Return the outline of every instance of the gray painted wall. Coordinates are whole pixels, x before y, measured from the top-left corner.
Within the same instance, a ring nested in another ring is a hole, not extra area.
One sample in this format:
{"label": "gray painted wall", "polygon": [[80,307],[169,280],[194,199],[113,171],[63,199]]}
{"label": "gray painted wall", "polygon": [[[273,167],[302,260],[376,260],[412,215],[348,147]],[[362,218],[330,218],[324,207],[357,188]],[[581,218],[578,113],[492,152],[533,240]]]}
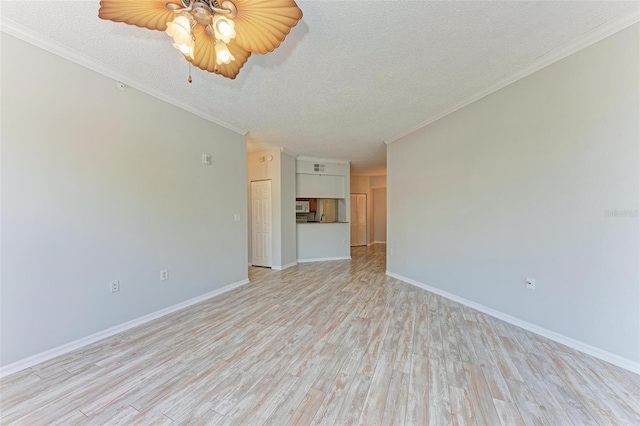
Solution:
{"label": "gray painted wall", "polygon": [[[636,362],[640,361],[639,203],[639,133],[640,53],[638,23],[466,107],[388,146],[388,244],[394,254],[388,258],[388,270],[465,298]],[[607,217],[606,210],[635,211],[635,217]],[[537,291],[525,290],[525,277],[537,278]]]}
{"label": "gray painted wall", "polygon": [[387,188],[376,188],[372,190],[373,196],[373,207],[374,211],[373,216],[374,226],[374,242],[386,242],[387,238],[387,230],[386,232],[387,224]]}
{"label": "gray painted wall", "polygon": [[351,253],[350,248],[350,223],[301,223],[297,225],[297,255],[298,261],[306,261],[322,259],[341,258],[349,258]]}
{"label": "gray painted wall", "polygon": [[281,182],[282,222],[281,226],[282,238],[282,266],[293,264],[297,260],[296,245],[296,215],[295,211],[296,189],[296,163],[295,158],[284,153],[281,153]]}
{"label": "gray painted wall", "polygon": [[[1,292],[1,364],[6,365],[247,278],[247,225],[243,213],[246,209],[246,151],[244,137],[133,89],[118,91],[115,81],[4,34],[2,38],[2,121]],[[121,292],[109,293],[109,281],[120,279]],[[201,153],[213,154],[212,166],[201,165]],[[159,281],[160,269],[169,269],[169,280]],[[234,213],[242,213],[242,221],[234,223]]]}

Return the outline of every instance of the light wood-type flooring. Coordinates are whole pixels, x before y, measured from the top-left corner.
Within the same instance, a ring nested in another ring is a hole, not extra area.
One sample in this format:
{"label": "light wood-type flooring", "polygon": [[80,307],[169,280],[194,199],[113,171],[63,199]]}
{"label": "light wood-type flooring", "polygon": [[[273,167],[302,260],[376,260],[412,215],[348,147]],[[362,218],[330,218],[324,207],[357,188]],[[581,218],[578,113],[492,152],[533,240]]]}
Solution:
{"label": "light wood-type flooring", "polygon": [[7,377],[1,380],[1,424],[192,424],[279,425],[297,424],[342,425],[439,425],[456,424],[499,425],[640,424],[640,377],[634,374],[415,287],[385,276],[384,245],[353,249],[353,260],[304,264],[282,271],[254,268],[250,271],[251,284]]}

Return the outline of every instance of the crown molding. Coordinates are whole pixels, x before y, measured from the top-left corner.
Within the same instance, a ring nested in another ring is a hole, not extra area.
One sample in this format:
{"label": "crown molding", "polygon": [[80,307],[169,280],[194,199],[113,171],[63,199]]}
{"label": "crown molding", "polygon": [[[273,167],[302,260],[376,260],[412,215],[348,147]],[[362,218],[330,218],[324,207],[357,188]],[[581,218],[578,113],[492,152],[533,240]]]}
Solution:
{"label": "crown molding", "polygon": [[325,163],[346,164],[350,164],[350,161],[346,160],[342,160],[326,158],[322,158],[307,156],[298,155],[296,159],[299,160],[303,161],[320,162]]}
{"label": "crown molding", "polygon": [[50,39],[35,31],[29,28],[2,17],[0,19],[0,31],[10,35],[91,70],[125,84],[146,94],[161,100],[241,135],[245,135],[249,132],[225,122],[211,115],[207,114],[180,100],[161,92],[161,91],[142,82],[126,74],[120,72],[94,59],[67,46]]}
{"label": "crown molding", "polygon": [[540,70],[612,35],[640,21],[640,10],[635,9],[586,33],[569,43],[541,57],[528,66],[520,70],[501,78],[488,87],[470,96],[463,98],[443,111],[412,127],[386,140],[384,144],[388,145],[457,111],[472,103],[485,97]]}
{"label": "crown molding", "polygon": [[298,154],[284,147],[280,147],[280,152],[290,156],[294,158],[294,159],[298,157]]}

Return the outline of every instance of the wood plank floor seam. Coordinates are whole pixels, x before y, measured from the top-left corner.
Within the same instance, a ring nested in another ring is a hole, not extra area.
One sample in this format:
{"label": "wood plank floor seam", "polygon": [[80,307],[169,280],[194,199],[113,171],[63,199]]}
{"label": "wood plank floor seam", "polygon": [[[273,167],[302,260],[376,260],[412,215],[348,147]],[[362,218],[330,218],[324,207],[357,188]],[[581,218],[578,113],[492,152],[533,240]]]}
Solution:
{"label": "wood plank floor seam", "polygon": [[352,260],[305,263],[280,271],[250,267],[250,284],[0,379],[0,424],[85,424],[92,425],[115,424],[298,425],[510,425],[607,424],[640,425],[640,376],[386,275],[385,244],[352,248]]}

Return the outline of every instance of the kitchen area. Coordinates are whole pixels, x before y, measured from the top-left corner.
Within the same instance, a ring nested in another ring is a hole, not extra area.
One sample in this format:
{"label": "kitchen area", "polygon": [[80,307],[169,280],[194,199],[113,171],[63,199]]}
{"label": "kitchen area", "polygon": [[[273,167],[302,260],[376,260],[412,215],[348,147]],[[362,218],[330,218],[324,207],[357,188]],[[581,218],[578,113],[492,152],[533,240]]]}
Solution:
{"label": "kitchen area", "polygon": [[330,160],[298,158],[296,162],[296,202],[297,252],[298,262],[305,262],[346,259],[350,259],[350,239],[348,191],[350,175],[350,165],[346,162],[334,162]]}
{"label": "kitchen area", "polygon": [[334,199],[296,198],[296,223],[332,223],[339,222],[338,209],[338,200]]}

